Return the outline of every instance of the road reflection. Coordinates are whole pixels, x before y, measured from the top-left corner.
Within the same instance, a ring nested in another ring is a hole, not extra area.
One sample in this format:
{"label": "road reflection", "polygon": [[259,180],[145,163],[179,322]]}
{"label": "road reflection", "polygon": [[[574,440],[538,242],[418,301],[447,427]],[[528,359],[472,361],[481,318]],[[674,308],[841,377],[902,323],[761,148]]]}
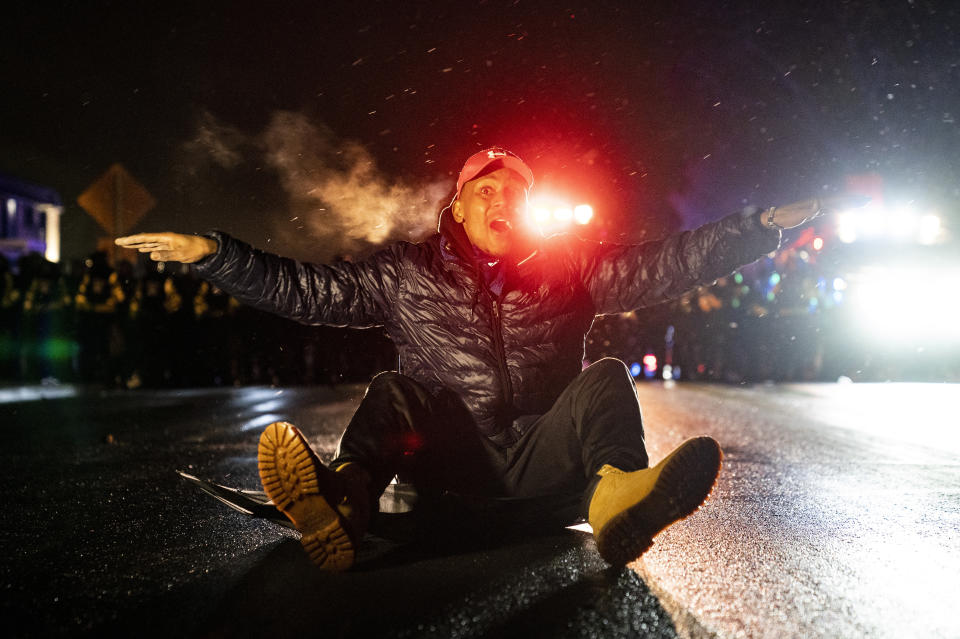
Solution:
{"label": "road reflection", "polygon": [[877,384],[826,384],[782,385],[775,388],[815,395],[818,401],[807,402],[806,413],[811,419],[840,428],[855,430],[906,444],[921,446],[960,455],[960,415],[956,409],[960,396],[960,384],[900,383],[881,383]]}

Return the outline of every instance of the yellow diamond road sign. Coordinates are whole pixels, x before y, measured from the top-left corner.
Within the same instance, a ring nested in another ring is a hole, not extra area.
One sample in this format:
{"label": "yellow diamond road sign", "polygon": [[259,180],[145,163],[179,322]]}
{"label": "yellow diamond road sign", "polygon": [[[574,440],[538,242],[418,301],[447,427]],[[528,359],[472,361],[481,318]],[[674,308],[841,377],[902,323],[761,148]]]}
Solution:
{"label": "yellow diamond road sign", "polygon": [[124,234],[151,209],[155,206],[156,202],[152,195],[120,164],[116,162],[109,169],[79,196],[77,200],[81,207],[85,210],[111,235],[118,236]]}

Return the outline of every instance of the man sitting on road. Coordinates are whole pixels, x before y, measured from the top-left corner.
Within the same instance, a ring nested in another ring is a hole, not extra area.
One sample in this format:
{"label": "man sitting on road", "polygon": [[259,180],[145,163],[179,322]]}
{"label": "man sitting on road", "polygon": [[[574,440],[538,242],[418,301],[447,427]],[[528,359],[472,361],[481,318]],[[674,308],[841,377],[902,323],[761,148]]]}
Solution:
{"label": "man sitting on road", "polygon": [[302,543],[313,562],[327,570],[348,569],[382,492],[398,472],[423,492],[502,497],[580,494],[601,555],[610,564],[621,565],[642,555],[659,531],[694,512],[709,495],[721,467],[721,449],[715,440],[702,436],[685,442],[650,469],[639,404],[632,377],[621,361],[604,358],[583,370],[584,341],[596,315],[626,312],[679,296],[779,247],[780,230],[802,224],[820,213],[819,201],[811,200],[750,215],[735,214],[696,229],[638,245],[595,243],[567,235],[537,238],[526,229],[527,197],[534,175],[520,157],[494,147],[472,155],[461,169],[453,202],[441,212],[438,233],[417,244],[398,242],[357,263],[310,264],[264,253],[218,231],[205,237],[154,232],[116,239],[117,244],[148,253],[153,260],[191,262],[197,274],[247,304],[308,324],[360,327],[383,326],[399,350],[400,370],[376,375],[341,438],[334,461],[325,468],[298,429],[284,422],[268,425],[259,442],[259,471],[266,493],[302,533]]}

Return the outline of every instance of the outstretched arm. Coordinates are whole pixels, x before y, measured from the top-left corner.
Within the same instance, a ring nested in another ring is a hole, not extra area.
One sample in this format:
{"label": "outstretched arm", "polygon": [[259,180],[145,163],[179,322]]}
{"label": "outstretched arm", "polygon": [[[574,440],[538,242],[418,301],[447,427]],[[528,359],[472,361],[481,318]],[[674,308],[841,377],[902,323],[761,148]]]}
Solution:
{"label": "outstretched arm", "polygon": [[119,246],[136,250],[141,253],[148,253],[151,260],[158,261],[176,261],[186,263],[194,263],[216,252],[218,247],[217,242],[209,238],[200,236],[180,234],[169,232],[146,233],[116,238],[115,243]]}
{"label": "outstretched arm", "polygon": [[210,237],[184,235],[173,233],[148,233],[118,238],[116,244],[150,254],[151,259],[159,261],[173,260],[193,264],[194,272],[202,278],[213,283],[244,304],[306,324],[363,327],[383,325],[392,304],[398,276],[393,252],[387,249],[355,264],[346,262],[325,265],[301,262],[258,250],[223,233],[216,232]]}
{"label": "outstretched arm", "polygon": [[674,234],[663,239],[636,245],[596,245],[591,248],[583,242],[580,260],[583,281],[590,292],[598,314],[624,312],[672,299],[699,285],[709,283],[779,247],[780,231],[798,226],[830,211],[862,206],[865,201],[848,196],[840,196],[821,200],[815,198],[779,207],[772,207],[748,216],[735,214],[692,230]]}

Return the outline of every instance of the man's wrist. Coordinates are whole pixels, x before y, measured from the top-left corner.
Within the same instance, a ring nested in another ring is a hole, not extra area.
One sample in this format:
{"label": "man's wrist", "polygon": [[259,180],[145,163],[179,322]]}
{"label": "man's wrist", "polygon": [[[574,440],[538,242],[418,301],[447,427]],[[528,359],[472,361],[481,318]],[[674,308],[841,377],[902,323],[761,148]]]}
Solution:
{"label": "man's wrist", "polygon": [[201,237],[204,242],[206,248],[205,257],[215,254],[219,249],[219,243],[214,239],[207,237]]}
{"label": "man's wrist", "polygon": [[196,236],[196,239],[202,243],[204,255],[193,262],[193,266],[203,269],[209,268],[211,264],[217,260],[216,256],[220,253],[221,244],[220,240],[214,233]]}
{"label": "man's wrist", "polygon": [[761,211],[759,217],[762,226],[767,229],[775,229],[781,231],[781,233],[786,228],[777,223],[775,217],[777,208],[776,206],[772,206]]}

